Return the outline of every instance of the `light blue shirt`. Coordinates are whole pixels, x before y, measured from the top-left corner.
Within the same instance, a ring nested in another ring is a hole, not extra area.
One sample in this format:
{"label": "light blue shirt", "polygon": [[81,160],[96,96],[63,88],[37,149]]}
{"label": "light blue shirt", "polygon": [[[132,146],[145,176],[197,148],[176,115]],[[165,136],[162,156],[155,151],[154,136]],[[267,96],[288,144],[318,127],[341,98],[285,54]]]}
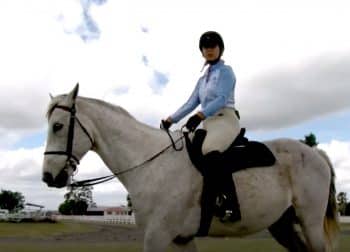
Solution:
{"label": "light blue shirt", "polygon": [[179,121],[192,111],[200,104],[202,108],[202,113],[207,117],[211,116],[218,112],[221,108],[228,107],[234,108],[235,101],[234,98],[236,78],[232,69],[230,66],[224,64],[224,61],[220,60],[217,64],[210,66],[202,77],[200,77],[193,92],[185,104],[182,105],[171,117],[172,121],[175,123]]}

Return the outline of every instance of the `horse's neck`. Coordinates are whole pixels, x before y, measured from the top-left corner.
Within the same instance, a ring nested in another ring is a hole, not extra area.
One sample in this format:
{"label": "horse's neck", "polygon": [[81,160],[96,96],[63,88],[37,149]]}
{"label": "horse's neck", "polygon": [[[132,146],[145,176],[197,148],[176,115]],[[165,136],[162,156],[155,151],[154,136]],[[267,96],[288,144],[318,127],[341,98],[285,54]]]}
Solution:
{"label": "horse's neck", "polygon": [[[109,106],[103,106],[103,104],[91,104],[84,106],[90,118],[93,129],[93,133],[96,144],[95,151],[101,157],[104,162],[113,173],[120,172],[140,164],[151,157],[169,144],[169,140],[164,132],[148,126],[139,122],[130,116]],[[129,184],[134,183],[134,178],[138,176],[142,169],[138,169],[118,177],[127,188]]]}

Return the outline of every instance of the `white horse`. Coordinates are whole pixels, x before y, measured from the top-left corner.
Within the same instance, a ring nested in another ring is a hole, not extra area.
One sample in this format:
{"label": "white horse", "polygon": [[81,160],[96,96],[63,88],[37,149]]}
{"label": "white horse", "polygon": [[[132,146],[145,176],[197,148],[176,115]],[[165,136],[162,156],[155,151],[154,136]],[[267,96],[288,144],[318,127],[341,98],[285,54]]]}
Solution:
{"label": "white horse", "polygon": [[[148,252],[162,252],[172,245],[176,251],[197,252],[193,239],[181,244],[179,237],[189,237],[197,232],[200,219],[200,201],[202,185],[202,177],[192,164],[186,150],[179,151],[169,148],[153,159],[149,159],[169,146],[170,140],[164,131],[150,127],[138,121],[122,108],[96,99],[77,97],[78,85],[67,95],[53,97],[48,109],[48,133],[46,151],[43,164],[43,179],[49,186],[64,187],[70,183],[70,178],[81,158],[90,150],[95,151],[114,174],[127,171],[117,176],[128,191],[132,199],[137,225],[145,231],[143,251]],[[239,201],[242,218],[239,222],[220,224],[234,236],[241,236],[254,233],[268,228],[277,241],[290,251],[310,251],[317,252],[332,251],[334,242],[338,232],[338,223],[336,211],[333,169],[326,155],[295,140],[281,139],[265,143],[277,158],[276,164],[272,167],[247,169],[233,174]],[[296,223],[300,224],[300,232],[295,231]],[[179,132],[172,132],[174,138],[179,137]]]}

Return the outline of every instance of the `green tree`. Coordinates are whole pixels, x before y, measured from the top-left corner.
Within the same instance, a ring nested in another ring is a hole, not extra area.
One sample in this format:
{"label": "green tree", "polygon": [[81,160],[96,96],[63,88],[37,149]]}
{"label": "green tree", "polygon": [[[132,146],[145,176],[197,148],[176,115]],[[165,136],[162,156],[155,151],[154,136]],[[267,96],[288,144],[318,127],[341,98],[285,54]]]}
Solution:
{"label": "green tree", "polygon": [[88,207],[95,206],[96,206],[96,204],[93,200],[92,195],[92,191],[93,187],[89,186],[85,186],[87,187],[69,187],[68,190],[69,190],[64,196],[65,200],[59,207],[59,211],[61,214],[68,215],[81,215],[86,213]]}
{"label": "green tree", "polygon": [[7,190],[1,190],[0,197],[0,208],[3,209],[7,209],[11,212],[15,212],[24,208],[24,204],[25,200],[23,195],[19,192],[14,192]]}
{"label": "green tree", "polygon": [[61,214],[66,215],[82,215],[86,214],[86,213],[88,206],[86,202],[82,200],[74,201],[76,200],[65,200],[61,205],[60,203],[59,209],[58,209]]}
{"label": "green tree", "polygon": [[73,211],[75,203],[73,200],[65,200],[64,202],[59,205],[59,209],[58,209],[61,214],[64,215],[73,215]]}
{"label": "green tree", "polygon": [[337,196],[338,211],[339,211],[341,215],[345,215],[348,202],[347,204],[347,194],[344,192],[339,192]]}
{"label": "green tree", "polygon": [[311,147],[317,146],[318,144],[317,139],[316,141],[316,136],[312,133],[308,134],[310,135],[305,135],[305,136],[304,140],[302,140],[300,141]]}
{"label": "green tree", "polygon": [[92,192],[93,188],[92,186],[85,186],[81,187],[69,187],[68,190],[69,190],[64,196],[65,200],[73,200],[77,202],[79,201],[83,201],[86,202],[89,207],[94,206],[96,206],[96,204],[93,200],[93,196]]}

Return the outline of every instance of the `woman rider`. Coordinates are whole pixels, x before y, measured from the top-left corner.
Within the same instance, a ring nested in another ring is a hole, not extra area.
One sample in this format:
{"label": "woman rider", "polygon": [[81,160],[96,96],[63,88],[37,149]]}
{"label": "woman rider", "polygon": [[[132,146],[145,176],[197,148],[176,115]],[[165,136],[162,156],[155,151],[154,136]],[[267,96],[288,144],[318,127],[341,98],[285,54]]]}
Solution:
{"label": "woman rider", "polygon": [[[202,216],[199,230],[197,235],[202,236],[207,235],[212,217],[216,197],[219,192],[219,184],[225,183],[228,174],[220,165],[220,161],[221,153],[227,149],[238,135],[240,131],[239,119],[235,110],[235,87],[236,79],[231,67],[225,64],[221,59],[224,49],[224,43],[222,37],[216,31],[207,31],[200,37],[199,48],[205,60],[205,66],[208,66],[203,76],[199,78],[196,86],[188,100],[173,114],[161,122],[164,129],[169,129],[172,124],[179,121],[195,109],[199,105],[201,105],[201,109],[191,116],[186,123],[186,128],[193,133],[202,121],[203,127],[206,132],[206,136],[202,145],[203,163],[205,167],[201,167],[204,171],[204,184],[202,196]],[[226,193],[226,195],[232,203],[230,209],[231,214],[230,218],[232,221],[240,219],[240,212],[237,213],[237,201],[231,193]],[[232,174],[230,174],[230,178],[232,182]],[[229,190],[233,191],[233,187]]]}

